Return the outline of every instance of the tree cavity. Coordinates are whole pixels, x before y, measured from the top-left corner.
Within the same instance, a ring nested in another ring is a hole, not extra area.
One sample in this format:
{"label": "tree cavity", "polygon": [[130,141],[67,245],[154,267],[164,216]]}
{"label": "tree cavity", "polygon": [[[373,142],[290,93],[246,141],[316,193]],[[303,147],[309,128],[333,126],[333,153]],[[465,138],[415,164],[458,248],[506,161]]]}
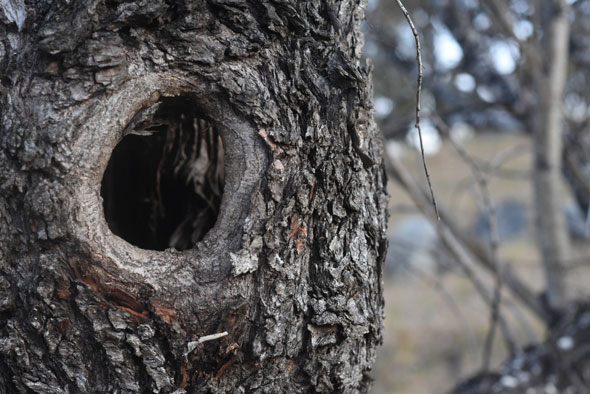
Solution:
{"label": "tree cavity", "polygon": [[125,129],[124,136],[114,149],[102,179],[101,190],[105,217],[111,231],[128,242],[143,249],[162,250],[169,248],[184,250],[192,248],[214,226],[219,212],[224,182],[224,157],[222,140],[215,126],[201,117],[197,108],[189,99],[181,98],[162,98],[157,104],[139,112]]}

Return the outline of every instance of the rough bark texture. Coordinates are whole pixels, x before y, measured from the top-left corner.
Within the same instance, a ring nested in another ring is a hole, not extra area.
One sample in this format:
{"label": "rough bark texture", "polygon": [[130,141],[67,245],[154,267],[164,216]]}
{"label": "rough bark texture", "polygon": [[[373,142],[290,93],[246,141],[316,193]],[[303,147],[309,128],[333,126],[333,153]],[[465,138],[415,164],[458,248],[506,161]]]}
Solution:
{"label": "rough bark texture", "polygon": [[[246,393],[307,392],[367,392],[382,325],[381,267],[385,254],[386,197],[381,145],[372,119],[369,71],[359,65],[362,37],[358,29],[364,13],[362,1],[248,1],[80,0],[76,1],[0,0],[0,393],[179,392]],[[156,107],[174,96],[194,104],[194,116],[215,125],[224,141],[225,186],[216,224],[193,249],[143,250],[112,234],[105,219],[101,194],[101,179],[117,142],[140,122],[152,122]],[[228,336],[193,346],[198,337],[225,331]]]}

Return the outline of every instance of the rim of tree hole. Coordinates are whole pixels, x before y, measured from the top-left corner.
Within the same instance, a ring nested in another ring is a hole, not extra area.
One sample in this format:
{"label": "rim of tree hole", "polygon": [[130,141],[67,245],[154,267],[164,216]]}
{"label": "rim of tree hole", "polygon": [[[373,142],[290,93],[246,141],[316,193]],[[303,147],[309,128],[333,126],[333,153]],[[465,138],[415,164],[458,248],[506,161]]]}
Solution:
{"label": "rim of tree hole", "polygon": [[105,218],[113,233],[139,248],[160,251],[169,248],[184,250],[192,248],[214,225],[218,216],[224,188],[224,156],[222,139],[215,125],[204,119],[195,103],[186,96],[162,98],[148,110],[146,116],[140,120],[133,121],[126,127],[125,134],[114,149],[102,179],[101,188]]}
{"label": "rim of tree hole", "polygon": [[[69,222],[72,233],[91,255],[105,256],[119,268],[142,278],[157,287],[165,275],[173,275],[181,282],[188,275],[203,283],[220,281],[232,271],[231,253],[239,251],[248,213],[244,207],[250,204],[253,191],[267,168],[267,150],[258,133],[229,104],[226,99],[207,84],[170,74],[150,74],[132,81],[101,104],[83,126],[92,129],[75,142],[73,151],[86,153],[77,158],[81,165],[70,173],[73,209]],[[198,146],[199,135],[208,141]],[[201,148],[209,150],[206,156],[200,154]],[[82,148],[90,145],[97,148],[90,150]],[[195,174],[204,169],[204,174]]]}

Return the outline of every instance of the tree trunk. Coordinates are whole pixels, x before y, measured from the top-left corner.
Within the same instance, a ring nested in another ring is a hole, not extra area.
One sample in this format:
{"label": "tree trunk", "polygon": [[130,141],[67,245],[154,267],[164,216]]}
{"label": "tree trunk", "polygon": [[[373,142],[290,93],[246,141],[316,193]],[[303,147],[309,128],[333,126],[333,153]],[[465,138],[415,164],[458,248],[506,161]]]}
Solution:
{"label": "tree trunk", "polygon": [[362,38],[359,28],[364,12],[362,1],[242,1],[87,0],[75,2],[0,0],[0,393],[183,392],[239,393],[312,392],[367,392],[370,382],[369,373],[382,332],[381,268],[385,254],[386,198],[381,144],[372,118],[369,70],[360,66]]}
{"label": "tree trunk", "polygon": [[534,133],[534,189],[538,247],[545,270],[546,282],[546,293],[548,305],[551,309],[562,309],[566,302],[566,266],[569,254],[569,239],[560,194],[562,170],[563,125],[562,104],[568,70],[569,42],[569,6],[565,0],[551,0],[552,12],[548,23],[546,43],[548,47],[548,56],[546,60],[546,77],[542,80],[543,85],[539,94],[540,99],[539,111],[531,122]]}

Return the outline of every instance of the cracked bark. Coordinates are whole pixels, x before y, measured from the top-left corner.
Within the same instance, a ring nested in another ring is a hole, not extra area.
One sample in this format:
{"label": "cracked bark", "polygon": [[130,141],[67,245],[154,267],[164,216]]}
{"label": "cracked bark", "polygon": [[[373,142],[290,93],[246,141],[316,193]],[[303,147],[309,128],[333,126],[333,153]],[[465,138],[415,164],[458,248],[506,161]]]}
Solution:
{"label": "cracked bark", "polygon": [[[370,384],[369,372],[381,339],[382,321],[381,268],[385,253],[386,198],[381,145],[372,117],[369,69],[360,65],[362,2],[354,0],[312,2],[290,1],[158,1],[81,0],[76,2],[0,0],[0,393],[170,392],[367,392]],[[158,106],[174,97],[192,103],[194,116],[215,126],[224,142],[225,184],[216,224],[195,246],[182,251],[141,249],[113,234],[105,218],[100,183],[116,145],[131,128],[141,134],[141,122],[153,123]],[[228,336],[200,344],[188,353],[190,343],[203,336],[225,331]]]}

